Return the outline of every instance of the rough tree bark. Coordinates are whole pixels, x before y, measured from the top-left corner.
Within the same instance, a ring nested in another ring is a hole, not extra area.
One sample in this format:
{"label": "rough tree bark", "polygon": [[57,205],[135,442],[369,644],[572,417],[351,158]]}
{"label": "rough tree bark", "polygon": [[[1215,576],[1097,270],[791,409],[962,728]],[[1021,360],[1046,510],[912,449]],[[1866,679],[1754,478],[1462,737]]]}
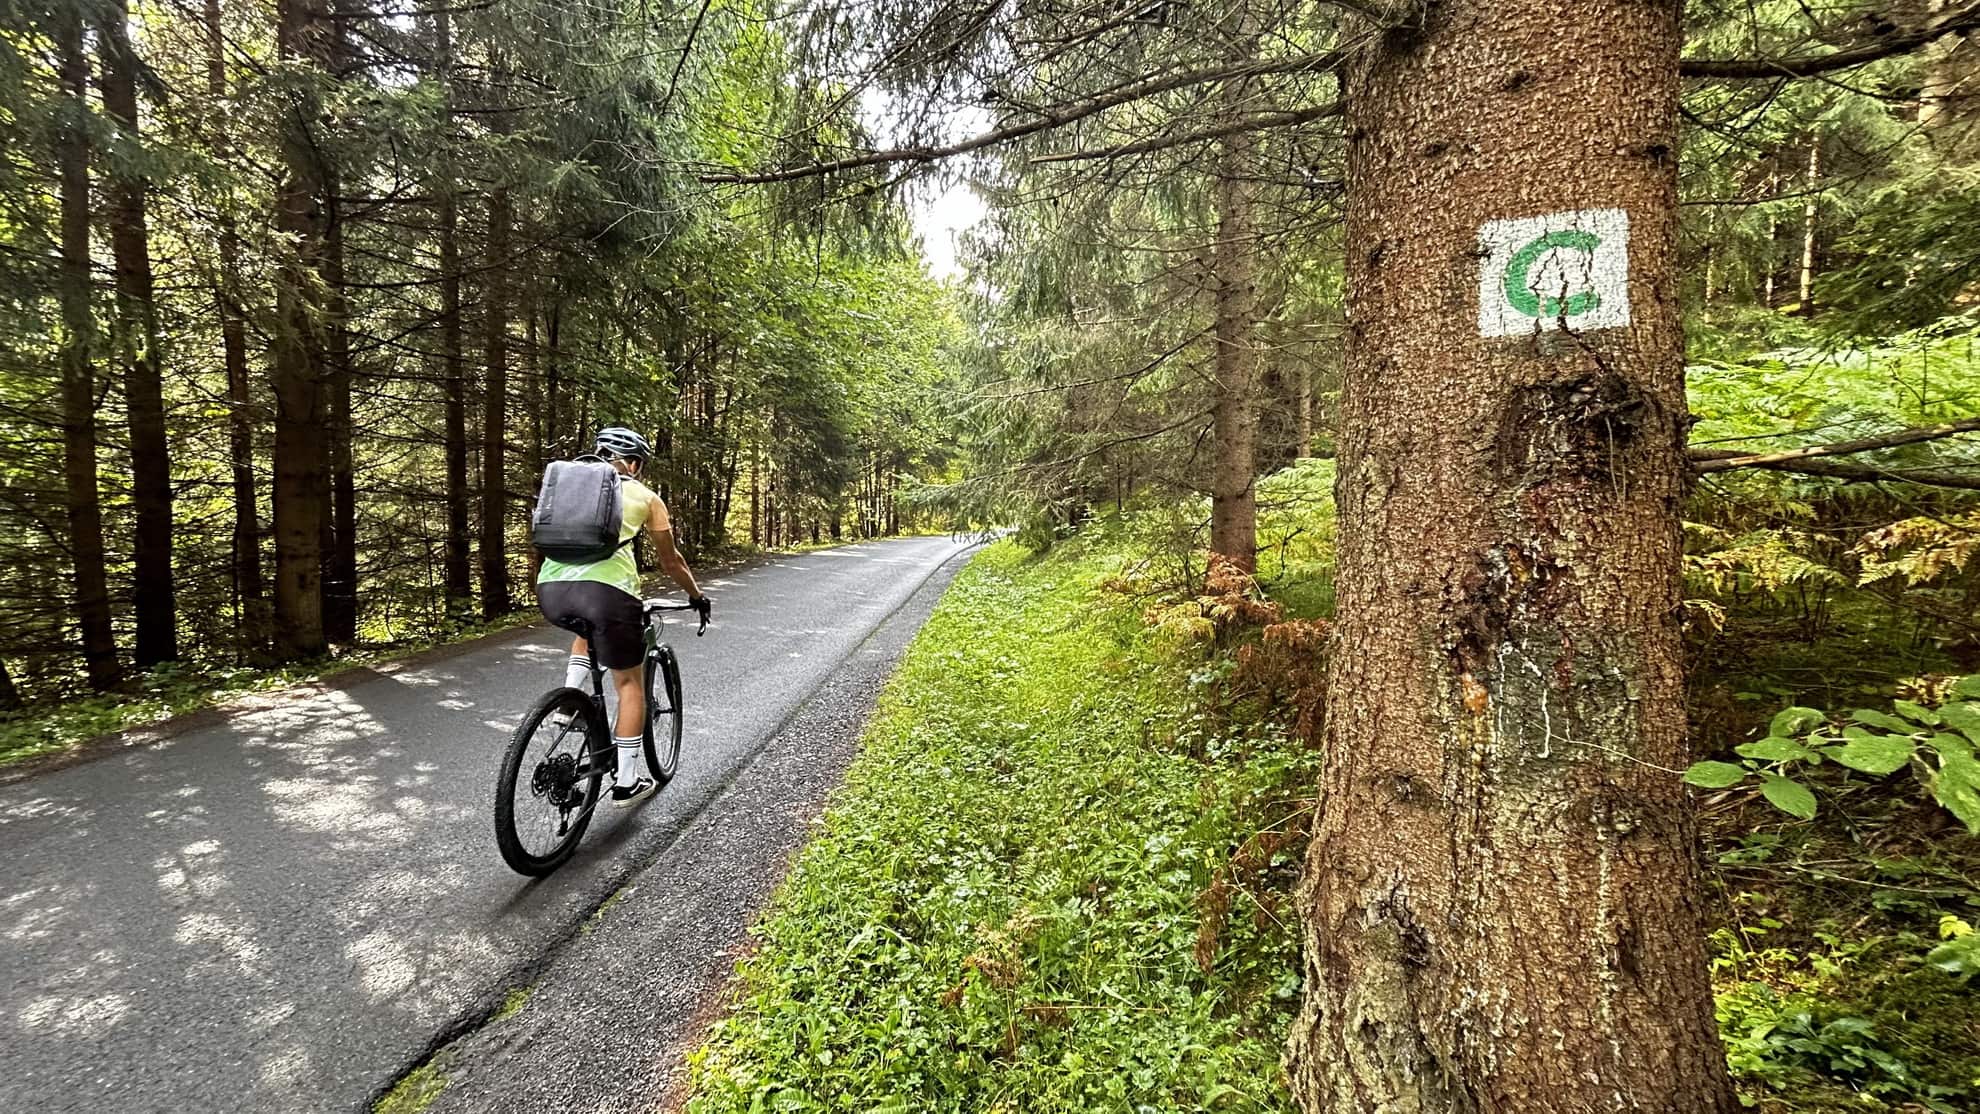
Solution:
{"label": "rough tree bark", "polygon": [[147,186],[142,170],[132,164],[141,157],[137,91],[138,61],[129,41],[125,0],[106,0],[99,13],[98,40],[104,108],[118,124],[125,149],[113,160],[105,191],[105,213],[113,254],[116,296],[115,337],[125,385],[133,507],[135,512],[133,602],[135,623],[134,662],[141,670],[178,656],[173,558],[173,497],[161,378],[162,355],[145,209]]}
{"label": "rough tree bark", "polygon": [[[443,587],[449,617],[462,618],[470,605],[473,591],[470,561],[470,501],[466,421],[466,382],[464,370],[457,190],[450,168],[435,182],[438,195],[437,233],[440,294],[442,373],[444,384],[444,448],[446,479],[445,501],[447,525],[443,559]],[[442,91],[441,122],[443,129],[452,127],[451,103],[453,51],[450,14],[444,6],[433,10],[434,57]]]}
{"label": "rough tree bark", "polygon": [[324,265],[327,351],[325,389],[327,514],[324,521],[322,571],[326,639],[347,644],[356,640],[358,601],[355,511],[355,474],[353,454],[352,382],[353,374],[344,263],[344,217],[336,198],[337,186],[333,179],[326,183],[327,192]]}
{"label": "rough tree bark", "polygon": [[[1319,803],[1301,894],[1306,993],[1287,1053],[1294,1091],[1304,1111],[1534,1114],[1633,1111],[1700,1114],[1733,1110],[1705,972],[1692,831],[1677,771],[1687,763],[1678,620],[1685,411],[1675,255],[1679,0],[1595,0],[1578,7],[1442,0],[1368,45],[1349,68],[1348,353],[1336,495],[1340,510],[1339,602]],[[1585,219],[1628,247],[1621,292],[1597,276],[1597,244],[1534,237],[1494,271],[1484,223],[1596,209],[1626,212],[1627,233]],[[1524,332],[1486,337],[1481,278],[1493,299],[1532,318]],[[1630,317],[1616,328],[1567,320],[1624,303]]]}
{"label": "rough tree bark", "polygon": [[1248,572],[1255,568],[1255,498],[1256,454],[1254,325],[1256,300],[1252,211],[1247,178],[1251,136],[1241,135],[1224,138],[1217,162],[1214,187],[1218,219],[1213,256],[1214,287],[1213,372],[1215,394],[1212,417],[1215,456],[1211,488],[1211,550]]}
{"label": "rough tree bark", "polygon": [[[323,200],[330,176],[313,130],[319,113],[317,97],[304,77],[292,85],[281,147],[284,174],[276,196],[275,225],[290,241],[277,277],[277,331],[271,346],[271,381],[275,401],[273,498],[276,569],[274,592],[276,654],[285,661],[318,656],[326,651],[321,574],[321,547],[327,489],[324,390],[325,369],[323,274],[326,222]],[[284,59],[299,59],[325,69],[332,42],[326,0],[281,0],[277,9],[278,52]]]}
{"label": "rough tree bark", "polygon": [[[246,343],[246,316],[241,304],[240,240],[232,215],[223,213],[219,220],[218,250],[220,269],[216,306],[221,324],[223,360],[227,381],[230,459],[234,510],[232,542],[233,577],[240,615],[242,645],[248,660],[257,660],[266,650],[269,637],[269,603],[264,597],[260,548],[260,530],[253,458],[254,418]],[[219,0],[204,0],[203,10],[207,41],[207,94],[216,105],[227,96],[224,31]],[[216,128],[212,146],[222,158],[231,154],[230,139]]]}
{"label": "rough tree bark", "polygon": [[101,510],[96,471],[97,438],[93,351],[95,328],[91,295],[88,67],[80,5],[54,5],[51,34],[57,54],[60,86],[67,104],[53,138],[60,197],[60,255],[58,287],[61,316],[61,404],[66,512],[76,595],[75,604],[88,683],[97,690],[112,688],[123,679],[115,643],[107,586]]}

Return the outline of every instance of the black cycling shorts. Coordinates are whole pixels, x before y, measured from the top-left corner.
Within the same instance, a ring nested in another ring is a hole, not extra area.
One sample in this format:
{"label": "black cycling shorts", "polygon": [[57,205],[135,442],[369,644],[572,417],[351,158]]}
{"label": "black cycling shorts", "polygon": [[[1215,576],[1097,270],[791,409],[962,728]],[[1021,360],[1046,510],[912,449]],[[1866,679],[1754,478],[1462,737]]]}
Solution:
{"label": "black cycling shorts", "polygon": [[[599,665],[609,669],[632,669],[641,663],[645,651],[641,601],[614,586],[590,581],[540,583],[538,593],[541,611],[554,625],[587,636],[592,656]],[[588,625],[589,631],[579,630],[579,622]]]}

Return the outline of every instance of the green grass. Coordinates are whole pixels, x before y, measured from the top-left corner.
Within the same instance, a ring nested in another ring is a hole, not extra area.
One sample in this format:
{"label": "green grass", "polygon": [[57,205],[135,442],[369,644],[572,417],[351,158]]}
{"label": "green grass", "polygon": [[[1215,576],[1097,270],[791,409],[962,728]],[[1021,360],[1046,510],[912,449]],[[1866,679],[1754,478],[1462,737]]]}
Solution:
{"label": "green grass", "polygon": [[434,1102],[449,1083],[446,1074],[437,1058],[421,1065],[402,1077],[394,1087],[373,1105],[373,1114],[419,1114]]}
{"label": "green grass", "polygon": [[1190,711],[1191,672],[1206,682],[1202,661],[1168,660],[1151,645],[1136,601],[1095,590],[1121,563],[1076,539],[1038,560],[1010,542],[990,546],[958,577],[888,686],[859,756],[823,825],[756,930],[759,945],[740,969],[733,1008],[694,1059],[694,1114],[766,1110],[1085,1112],[1157,1110],[1277,1111],[1290,1109],[1278,1058],[1296,994],[1294,925],[1282,897],[1298,848],[1254,834],[1304,827],[1295,798],[1314,777],[1314,756],[1268,723],[1239,724]]}
{"label": "green grass", "polygon": [[533,987],[512,987],[507,993],[502,1004],[489,1019],[489,1024],[498,1023],[516,1015],[526,1006],[533,992]]}

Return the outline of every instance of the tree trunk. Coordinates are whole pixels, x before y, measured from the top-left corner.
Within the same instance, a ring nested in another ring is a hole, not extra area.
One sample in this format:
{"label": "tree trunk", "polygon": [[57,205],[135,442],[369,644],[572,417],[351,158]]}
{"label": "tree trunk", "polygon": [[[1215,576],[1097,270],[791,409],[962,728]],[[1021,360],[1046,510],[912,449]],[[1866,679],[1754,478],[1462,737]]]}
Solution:
{"label": "tree trunk", "polygon": [[506,186],[492,189],[488,198],[487,271],[484,294],[485,354],[486,381],[482,430],[482,516],[480,540],[481,606],[483,620],[492,620],[512,610],[506,548],[506,445],[508,273],[510,202]]}
{"label": "tree trunk", "polygon": [[[338,180],[332,170],[324,179],[325,229],[324,275],[326,286],[326,412],[325,447],[327,515],[323,531],[322,575],[326,639],[348,645],[356,640],[358,605],[352,407],[352,368],[344,245],[346,230]],[[354,16],[355,0],[331,0],[329,32],[329,68],[341,78],[347,73],[352,58],[348,23]]]}
{"label": "tree trunk", "polygon": [[[219,221],[220,288],[216,293],[228,394],[229,445],[234,513],[232,544],[233,580],[240,608],[241,639],[248,661],[258,660],[268,645],[268,603],[264,597],[256,484],[254,474],[254,417],[246,343],[245,315],[241,305],[240,240],[231,214],[223,214]],[[204,0],[207,41],[207,92],[216,105],[226,96],[224,37],[219,0]],[[216,135],[213,146],[223,157],[232,153],[226,136]]]}
{"label": "tree trunk", "polygon": [[1704,962],[1693,831],[1677,771],[1688,763],[1678,620],[1685,405],[1676,272],[1677,0],[1598,0],[1581,8],[1443,0],[1420,26],[1379,37],[1349,67],[1348,354],[1336,495],[1341,517],[1337,625],[1316,822],[1301,890],[1306,996],[1291,1035],[1287,1066],[1302,1110],[1454,1114],[1630,1111],[1690,1114],[1733,1111]]}
{"label": "tree trunk", "polygon": [[[277,330],[271,352],[271,380],[275,402],[273,491],[276,574],[274,593],[276,655],[284,661],[319,656],[327,650],[323,620],[321,547],[327,489],[324,390],[326,359],[322,326],[327,312],[322,297],[326,223],[323,202],[330,175],[311,129],[320,114],[314,96],[300,87],[290,95],[298,100],[282,116],[289,122],[281,143],[284,171],[275,206],[275,228],[290,239],[277,276]],[[284,59],[304,59],[325,67],[331,47],[325,0],[280,0],[278,7],[278,51]]]}
{"label": "tree trunk", "polygon": [[106,579],[106,563],[97,475],[93,346],[95,330],[91,293],[91,269],[88,120],[88,72],[80,6],[57,4],[51,29],[57,54],[61,89],[67,102],[53,139],[60,193],[61,408],[63,433],[65,497],[75,588],[75,605],[88,683],[96,690],[110,689],[121,681]]}
{"label": "tree trunk", "polygon": [[135,522],[133,604],[135,621],[134,662],[141,669],[178,657],[173,559],[173,497],[161,378],[162,357],[145,208],[147,185],[143,175],[128,164],[139,155],[140,137],[136,87],[137,61],[128,38],[125,0],[107,0],[99,16],[98,47],[102,61],[101,86],[105,109],[117,122],[128,150],[115,160],[106,191],[106,209],[115,269],[117,350],[125,381]]}
{"label": "tree trunk", "polygon": [[1815,272],[1818,223],[1818,197],[1821,141],[1819,134],[1812,138],[1808,158],[1806,188],[1808,192],[1805,200],[1803,219],[1803,239],[1799,283],[1799,315],[1808,316],[1813,313],[1812,288]]}
{"label": "tree trunk", "polygon": [[[464,368],[457,188],[450,170],[436,184],[438,195],[438,248],[440,275],[442,373],[444,382],[444,449],[446,476],[446,532],[443,561],[443,587],[449,618],[461,619],[469,608],[473,592],[470,564],[470,493],[468,481],[466,414],[466,381]],[[452,127],[451,99],[453,52],[450,15],[443,5],[432,14],[436,61],[443,93],[442,127]]]}
{"label": "tree trunk", "polygon": [[559,421],[560,381],[560,333],[562,314],[562,298],[553,299],[547,323],[547,347],[544,354],[546,399],[544,420],[547,430],[545,452],[545,460],[562,458],[564,450]]}
{"label": "tree trunk", "polygon": [[[1945,34],[1928,46],[1924,52],[1917,115],[1918,122],[1934,140],[1943,143],[1956,139],[1953,126],[1965,115],[1961,109],[1962,102],[1971,100],[1971,89],[1962,92],[1961,86],[1969,84],[1980,47],[1969,34]],[[1952,0],[1933,0],[1929,10],[1935,17],[1944,12]],[[1942,151],[1950,157],[1955,153],[1942,147]]]}
{"label": "tree trunk", "polygon": [[335,182],[329,184],[331,199],[327,207],[325,267],[328,318],[326,454],[329,512],[324,533],[323,582],[326,636],[329,640],[349,644],[357,639],[357,543],[355,533],[355,487],[352,412],[352,370],[345,285],[342,212],[334,198]]}
{"label": "tree trunk", "polygon": [[1211,487],[1211,550],[1248,572],[1255,568],[1255,503],[1256,441],[1253,331],[1255,324],[1254,236],[1247,174],[1251,139],[1243,135],[1225,138],[1219,155],[1214,186],[1218,214],[1217,239],[1213,253],[1214,286],[1214,404],[1212,417],[1215,456]]}

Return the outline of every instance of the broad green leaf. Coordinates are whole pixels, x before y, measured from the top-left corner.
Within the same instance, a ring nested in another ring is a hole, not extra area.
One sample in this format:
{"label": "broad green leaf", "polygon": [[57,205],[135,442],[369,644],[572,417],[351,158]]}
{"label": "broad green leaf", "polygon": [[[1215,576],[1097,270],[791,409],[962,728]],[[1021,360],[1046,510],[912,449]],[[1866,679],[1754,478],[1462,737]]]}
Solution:
{"label": "broad green leaf", "polygon": [[1951,685],[1951,691],[1953,695],[1967,698],[1980,699],[1980,673],[1961,677]]}
{"label": "broad green leaf", "polygon": [[1794,706],[1777,713],[1770,722],[1769,735],[1773,737],[1789,737],[1798,735],[1820,725],[1825,718],[1824,713],[1816,709],[1798,706]]}
{"label": "broad green leaf", "polygon": [[1744,779],[1746,771],[1743,767],[1730,763],[1715,761],[1701,761],[1688,768],[1683,776],[1687,783],[1704,788],[1717,789],[1729,787]]}
{"label": "broad green leaf", "polygon": [[1857,709],[1850,713],[1852,719],[1859,723],[1866,724],[1905,735],[1913,734],[1921,730],[1916,725],[1881,712],[1867,709]]}
{"label": "broad green leaf", "polygon": [[1899,714],[1916,723],[1935,726],[1940,723],[1940,716],[1930,709],[1916,703],[1904,700],[1894,700],[1893,707]]}
{"label": "broad green leaf", "polygon": [[1813,793],[1805,786],[1788,778],[1763,773],[1762,793],[1769,802],[1782,811],[1803,820],[1811,819],[1816,815],[1817,803]]}
{"label": "broad green leaf", "polygon": [[1943,724],[1963,733],[1970,739],[1980,743],[1980,704],[1962,701],[1944,705],[1938,711]]}
{"label": "broad green leaf", "polygon": [[1958,937],[1934,948],[1925,958],[1933,966],[1964,981],[1980,970],[1980,934],[1971,934]]}
{"label": "broad green leaf", "polygon": [[1980,837],[1980,764],[1969,755],[1955,757],[1942,754],[1942,767],[1933,780],[1932,788],[1936,799],[1966,825],[1969,833]]}
{"label": "broad green leaf", "polygon": [[1738,746],[1734,750],[1743,757],[1766,761],[1790,761],[1806,759],[1811,755],[1808,748],[1793,739],[1771,737]]}
{"label": "broad green leaf", "polygon": [[1914,743],[1907,738],[1887,736],[1886,737],[1853,739],[1845,745],[1830,752],[1830,756],[1838,763],[1863,772],[1879,776],[1887,775],[1903,767],[1914,753]]}
{"label": "broad green leaf", "polygon": [[1972,742],[1959,736],[1941,732],[1927,740],[1928,744],[1942,756],[1942,760],[1964,758],[1972,761],[1974,747]]}

